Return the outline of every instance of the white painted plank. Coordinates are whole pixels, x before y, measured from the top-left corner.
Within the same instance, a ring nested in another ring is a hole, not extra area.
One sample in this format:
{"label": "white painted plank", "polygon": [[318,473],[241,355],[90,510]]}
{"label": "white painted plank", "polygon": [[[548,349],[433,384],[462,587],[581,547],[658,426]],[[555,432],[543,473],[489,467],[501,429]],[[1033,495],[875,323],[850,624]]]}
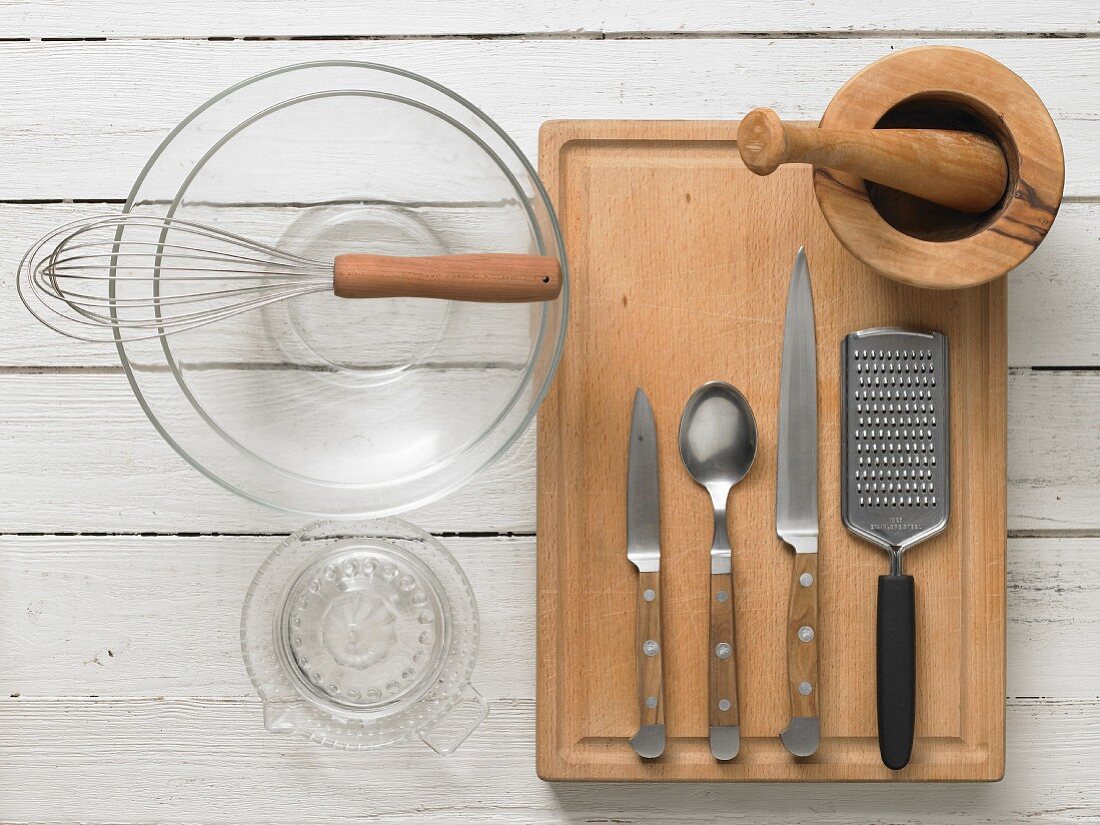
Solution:
{"label": "white painted plank", "polygon": [[1012,697],[1100,697],[1100,545],[1100,537],[1083,539],[1010,539],[1008,543],[1006,626],[1007,692]]}
{"label": "white painted plank", "polygon": [[1008,521],[1010,530],[1096,530],[1100,525],[1100,466],[1097,461],[1100,451],[1100,371],[1080,372],[1021,372],[1010,376],[1008,403]]}
{"label": "white painted plank", "polygon": [[876,32],[1096,32],[1099,22],[1086,3],[1064,0],[1037,4],[1023,0],[970,4],[938,0],[915,4],[899,0],[820,3],[808,0],[749,0],[736,3],[718,2],[669,3],[656,0],[551,0],[490,3],[462,0],[440,3],[429,0],[382,1],[326,0],[311,3],[308,15],[297,0],[240,0],[227,4],[215,0],[162,4],[152,16],[143,0],[95,0],[74,5],[4,0],[0,4],[5,37],[43,37],[302,36],[352,36],[526,34],[598,35],[603,33],[686,32],[820,32],[846,34]]}
{"label": "white painted plank", "polygon": [[[0,697],[18,693],[25,697],[64,695],[250,697],[255,695],[241,661],[239,629],[242,602],[255,573],[282,537],[46,537],[0,536],[0,658],[15,666],[0,674]],[[481,649],[473,684],[490,700],[534,697],[534,612],[535,543],[533,537],[450,538],[443,539],[471,581],[481,614]]]}
{"label": "white painted plank", "polygon": [[[4,43],[0,72],[0,111],[5,112],[5,128],[0,137],[0,199],[122,198],[159,141],[193,109],[229,85],[266,70],[308,60],[349,59],[388,63],[426,75],[469,98],[499,122],[529,155],[535,156],[539,124],[551,118],[738,118],[754,106],[773,106],[785,117],[817,118],[839,86],[874,59],[922,40],[883,37],[867,39],[464,40],[210,42],[205,40]],[[1044,99],[1058,123],[1067,154],[1067,195],[1100,196],[1100,167],[1095,164],[1100,93],[1094,80],[1100,59],[1100,38],[964,39],[944,40],[987,52],[1021,74]]]}
{"label": "white painted plank", "polygon": [[[241,602],[255,572],[280,537],[43,537],[7,536],[0,538],[0,659],[8,663],[0,674],[0,696],[45,697],[130,697],[134,696],[244,698],[254,695],[241,663],[238,630]],[[1100,539],[1014,539],[1009,541],[1007,625],[1008,697],[1085,698],[1100,697],[1100,632]],[[474,681],[479,690],[490,700],[532,699],[534,695],[535,595],[535,538],[449,538],[443,539],[469,577],[480,607],[482,644]]]}
{"label": "white painted plank", "polygon": [[[532,682],[521,645],[533,637],[531,539],[449,539],[481,599],[486,634],[477,683],[497,700],[489,721],[456,757],[440,761],[418,745],[353,757],[263,733],[235,644],[240,594],[274,538],[0,538],[0,648],[11,671],[0,683],[32,685],[21,698],[0,689],[0,822],[339,822],[422,823],[595,821],[705,823],[716,822],[1073,823],[1100,821],[1100,670],[1096,626],[1096,539],[1013,539],[1009,559],[1009,689],[1013,696],[1078,696],[1076,702],[1013,700],[1008,710],[1008,774],[1000,785],[775,787],[547,786],[534,778]],[[150,4],[129,0],[75,4],[0,0],[0,37],[87,36],[133,37],[280,34],[432,34],[660,31],[881,31],[873,40],[453,41],[430,42],[0,44],[0,198],[121,198],[152,148],[186,112],[223,87],[267,67],[327,57],[381,60],[424,72],[484,105],[534,155],[538,122],[549,117],[736,117],[754,105],[774,105],[787,116],[813,117],[848,75],[890,48],[921,41],[893,37],[899,31],[1097,32],[1097,16],[1091,3],[826,3],[798,0],[730,4],[560,1],[538,4],[318,2],[269,2]],[[247,505],[203,479],[160,442],[117,375],[4,375],[0,387],[0,530],[287,530],[303,521]],[[1097,530],[1100,383],[1094,374],[1014,373],[1010,386],[1010,526],[1016,529]],[[1097,365],[1096,204],[1070,204],[1044,248],[1011,280],[1011,365]],[[993,53],[1034,84],[1057,117],[1069,159],[1068,195],[1099,197],[1097,40],[946,39]],[[436,530],[531,530],[534,524],[534,438],[530,432],[505,460],[463,491],[410,518]],[[7,318],[13,298],[0,313],[0,365],[106,365],[114,359],[56,343]],[[7,259],[51,213],[0,222],[0,279],[11,276]],[[112,696],[104,700],[34,698],[48,691]],[[207,700],[124,698],[147,695],[226,693]],[[97,666],[97,652],[120,649]]]}
{"label": "white painted plank", "polygon": [[[1100,258],[1100,203],[1064,203],[1053,229],[1035,254],[1009,275],[1009,366],[1088,366],[1100,364],[1100,291],[1095,288],[1097,262]],[[115,347],[71,341],[41,326],[16,299],[0,301],[0,367],[91,366],[107,367],[119,364]],[[59,225],[75,219],[119,210],[117,206],[86,204],[0,204],[0,291],[14,292],[14,274],[29,243]],[[491,232],[474,212],[456,211],[449,227],[454,243],[489,248]],[[224,354],[230,342],[215,334],[210,337],[211,350]],[[257,219],[253,236],[268,239],[269,222]]]}
{"label": "white painted plank", "polygon": [[1100,203],[1064,203],[1048,236],[1031,257],[1009,275],[1008,296],[1008,362],[1010,366],[1033,366],[1052,367],[1100,365],[1100,290],[1096,274],[1100,263]]}
{"label": "white painted plank", "polygon": [[237,700],[35,700],[0,698],[0,767],[6,783],[0,798],[0,819],[9,823],[110,822],[307,823],[366,822],[393,825],[426,825],[584,822],[776,825],[810,821],[830,825],[855,822],[900,825],[1031,822],[1047,825],[1078,825],[1100,819],[1100,701],[1051,702],[1018,700],[1007,707],[1007,777],[999,784],[770,785],[546,784],[534,774],[534,708],[532,702],[497,703],[486,721],[454,756],[439,759],[418,742],[363,755],[337,752],[295,737],[265,733],[259,725],[259,704]]}
{"label": "white painted plank", "polygon": [[[303,525],[304,517],[272,511],[234,496],[195,471],[160,438],[136,402],[123,374],[85,374],[0,376],[0,403],[4,460],[0,467],[0,524],[5,532],[122,532],[139,531],[287,533]],[[478,478],[450,496],[408,515],[411,520],[428,530],[524,532],[535,529],[534,432],[533,426],[502,458]]]}
{"label": "white painted plank", "polygon": [[[0,375],[0,396],[3,414],[4,461],[0,466],[0,524],[8,532],[132,532],[285,532],[301,525],[301,518],[263,510],[221,490],[181,461],[153,430],[131,395],[124,377],[117,374],[45,374]],[[1094,425],[1100,404],[1100,372],[1020,372],[1009,375],[1008,529],[1078,531],[1100,528],[1100,479],[1094,458],[1100,453],[1100,428]],[[532,429],[494,466],[468,486],[429,507],[410,514],[409,519],[435,530],[534,532],[535,524],[534,433]]]}

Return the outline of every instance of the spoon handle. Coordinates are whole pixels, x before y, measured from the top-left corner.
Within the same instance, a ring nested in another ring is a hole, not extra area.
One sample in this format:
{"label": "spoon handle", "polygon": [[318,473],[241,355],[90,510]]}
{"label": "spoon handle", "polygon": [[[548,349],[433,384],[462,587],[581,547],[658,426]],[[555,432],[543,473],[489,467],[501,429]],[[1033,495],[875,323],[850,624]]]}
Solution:
{"label": "spoon handle", "polygon": [[727,566],[724,572],[712,572],[710,577],[709,700],[710,747],[714,758],[725,761],[736,757],[739,747],[739,719],[734,627],[732,574]]}

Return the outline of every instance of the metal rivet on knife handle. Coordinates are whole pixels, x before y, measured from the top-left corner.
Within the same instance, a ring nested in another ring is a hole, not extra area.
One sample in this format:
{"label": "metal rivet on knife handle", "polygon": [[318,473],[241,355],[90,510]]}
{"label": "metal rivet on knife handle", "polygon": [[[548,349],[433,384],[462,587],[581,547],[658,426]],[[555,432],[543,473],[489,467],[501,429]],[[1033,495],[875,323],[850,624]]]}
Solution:
{"label": "metal rivet on knife handle", "polygon": [[[818,609],[817,588],[803,588],[796,582],[790,596],[788,626],[795,641],[788,646],[788,666],[790,673],[792,716],[817,716],[816,700],[804,698],[795,688],[802,682],[816,683],[818,667],[817,636],[810,622],[817,620]],[[818,561],[817,554],[795,554],[796,573],[811,568],[816,569]]]}
{"label": "metal rivet on knife handle", "polygon": [[735,740],[733,734],[723,729],[732,728],[739,729],[737,670],[733,646],[730,640],[734,639],[734,613],[730,602],[722,603],[717,597],[717,592],[732,590],[732,576],[728,573],[710,575],[712,590],[716,595],[711,600],[711,615],[710,630],[712,654],[709,665],[710,695],[712,699],[710,714],[711,746],[712,754],[716,759],[727,760],[736,757],[739,746],[739,733]]}
{"label": "metal rivet on knife handle", "polygon": [[[637,627],[638,638],[644,640],[641,645],[642,655],[637,657],[638,695],[640,702],[640,716],[638,733],[630,741],[636,753],[647,758],[655,758],[663,753],[665,741],[664,725],[663,688],[661,645],[657,640],[661,631],[659,603],[659,571],[639,573],[639,587]],[[655,598],[647,599],[644,595],[650,590]]]}

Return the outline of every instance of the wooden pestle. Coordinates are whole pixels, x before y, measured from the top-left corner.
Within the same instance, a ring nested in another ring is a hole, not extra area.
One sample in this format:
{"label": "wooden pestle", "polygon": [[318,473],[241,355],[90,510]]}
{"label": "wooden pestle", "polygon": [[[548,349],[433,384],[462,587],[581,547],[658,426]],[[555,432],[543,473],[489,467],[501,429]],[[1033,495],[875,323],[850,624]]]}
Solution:
{"label": "wooden pestle", "polygon": [[809,163],[817,167],[829,167],[963,212],[977,213],[989,210],[1002,200],[1008,181],[1008,170],[1005,156],[996,142],[980,134],[938,129],[886,129],[838,130],[783,123],[773,109],[759,108],[748,113],[740,123],[737,140],[741,156],[748,169],[760,175],[768,175],[783,163]]}

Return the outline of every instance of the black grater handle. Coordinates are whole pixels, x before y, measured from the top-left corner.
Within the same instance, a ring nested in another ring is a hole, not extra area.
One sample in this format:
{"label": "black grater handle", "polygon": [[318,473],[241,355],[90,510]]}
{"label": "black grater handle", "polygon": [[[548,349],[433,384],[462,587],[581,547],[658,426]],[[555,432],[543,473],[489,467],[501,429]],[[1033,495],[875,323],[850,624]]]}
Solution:
{"label": "black grater handle", "polygon": [[893,770],[904,768],[909,762],[913,743],[915,706],[915,636],[914,581],[911,575],[885,575],[879,577],[877,616],[877,705],[880,754],[884,764]]}

